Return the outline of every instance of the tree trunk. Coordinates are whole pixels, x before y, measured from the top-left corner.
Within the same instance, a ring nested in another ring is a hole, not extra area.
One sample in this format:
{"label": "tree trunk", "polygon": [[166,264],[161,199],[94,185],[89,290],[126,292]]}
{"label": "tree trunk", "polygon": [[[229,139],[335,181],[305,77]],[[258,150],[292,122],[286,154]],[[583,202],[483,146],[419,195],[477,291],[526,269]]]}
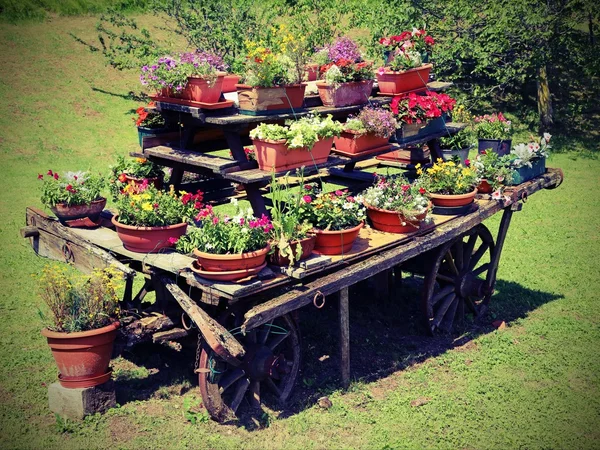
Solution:
{"label": "tree trunk", "polygon": [[542,131],[550,130],[554,123],[552,102],[549,85],[546,65],[542,65],[538,70],[537,91],[537,95],[538,109]]}

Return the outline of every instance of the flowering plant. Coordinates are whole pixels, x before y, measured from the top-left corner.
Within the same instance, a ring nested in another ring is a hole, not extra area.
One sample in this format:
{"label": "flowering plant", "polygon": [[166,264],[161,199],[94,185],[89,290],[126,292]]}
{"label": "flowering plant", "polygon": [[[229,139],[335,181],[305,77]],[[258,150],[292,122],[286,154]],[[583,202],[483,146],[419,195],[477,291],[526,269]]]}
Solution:
{"label": "flowering plant", "polygon": [[111,193],[115,199],[122,191],[128,183],[130,179],[136,179],[140,180],[147,179],[157,179],[162,182],[164,175],[162,167],[145,158],[136,158],[132,159],[118,156],[116,164],[110,167],[109,185]]}
{"label": "flowering plant", "polygon": [[121,286],[120,279],[122,274],[115,268],[111,266],[103,270],[95,269],[89,277],[84,275],[74,276],[68,274],[66,266],[57,264],[45,267],[39,280],[39,294],[51,311],[49,318],[40,310],[40,315],[47,324],[47,328],[53,331],[69,333],[97,329],[108,325],[113,321],[117,319],[120,312],[118,291]]}
{"label": "flowering plant", "polygon": [[214,254],[237,254],[259,250],[265,248],[268,242],[269,234],[273,227],[267,216],[263,215],[258,219],[253,217],[251,207],[244,211],[238,208],[234,217],[225,216],[220,218],[213,210],[212,206],[208,205],[197,214],[196,220],[202,222],[201,227],[191,228],[186,235],[181,236],[176,242],[176,249],[184,253],[189,253],[195,248],[203,252]]}
{"label": "flowering plant", "polygon": [[472,134],[469,130],[465,128],[452,135],[440,137],[440,145],[442,149],[459,150],[471,147],[473,138]]}
{"label": "flowering plant", "polygon": [[147,107],[140,107],[135,110],[137,117],[132,118],[132,119],[137,127],[141,127],[153,129],[161,128],[165,127],[165,120],[161,113],[155,109],[155,102],[150,102]]}
{"label": "flowering plant", "polygon": [[430,54],[435,41],[424,29],[413,28],[413,31],[404,31],[399,35],[380,38],[379,43],[384,46],[386,52],[389,52],[388,63],[391,70],[396,71],[408,69],[421,66],[423,61],[424,55]]}
{"label": "flowering plant", "polygon": [[299,216],[301,220],[311,223],[314,227],[321,230],[334,231],[348,229],[356,226],[365,220],[365,209],[363,205],[357,201],[345,191],[338,190],[330,193],[322,193],[316,183],[310,183],[303,186],[300,192],[302,198],[302,202],[299,209]]}
{"label": "flowering plant", "polygon": [[547,157],[548,155],[547,150],[551,147],[549,143],[551,138],[550,133],[544,133],[544,135],[540,138],[539,143],[534,141],[533,135],[531,137],[532,141],[527,144],[522,143],[515,146],[511,151],[512,161],[511,165],[515,168],[519,168],[525,166],[532,167],[532,161],[543,157]]}
{"label": "flowering plant", "polygon": [[[301,197],[297,195],[292,195],[290,186],[288,180],[288,174],[285,175],[283,184],[278,182],[273,171],[270,187],[272,204],[274,205],[270,208],[273,228],[271,232],[271,237],[273,244],[274,251],[282,258],[287,258],[290,266],[300,259],[302,252],[302,247],[296,244],[296,253],[292,249],[291,242],[300,240],[306,238],[312,226],[312,225],[305,220],[301,220],[300,211],[303,201]],[[304,185],[302,170],[297,170],[297,175],[300,179],[300,184]]]}
{"label": "flowering plant", "polygon": [[349,60],[341,59],[334,63],[330,63],[320,67],[320,71],[323,75],[324,80],[329,84],[337,84],[345,82],[355,82],[367,80],[372,80],[374,76],[371,62],[361,62],[355,63]]}
{"label": "flowering plant", "polygon": [[155,185],[149,184],[145,178],[141,184],[130,183],[124,188],[122,193],[117,198],[116,204],[119,216],[118,222],[125,225],[149,227],[173,225],[188,221],[194,217],[202,206],[203,194],[200,190],[195,194],[180,191],[180,196],[176,194],[172,185],[168,192],[156,189]]}
{"label": "flowering plant", "polygon": [[64,203],[68,206],[83,205],[87,205],[101,197],[101,192],[105,185],[105,179],[101,176],[82,171],[74,172],[66,172],[62,177],[56,172],[49,170],[45,175],[39,174],[38,179],[42,181],[41,192],[41,200],[43,204],[49,207],[53,207],[60,203]]}
{"label": "flowering plant", "polygon": [[287,140],[286,146],[290,149],[305,148],[310,150],[317,141],[340,135],[343,129],[343,125],[339,122],[333,120],[331,114],[324,117],[309,115],[294,121],[288,121],[285,126],[274,124],[261,123],[257,127],[250,131],[250,138],[260,140]]}
{"label": "flowering plant", "polygon": [[484,151],[477,155],[475,160],[472,164],[477,172],[477,176],[481,179],[485,179],[491,185],[493,190],[497,190],[503,183],[507,179],[511,178],[512,170],[510,169],[511,159],[512,159],[510,155],[500,156],[495,152],[490,150],[491,151]]}
{"label": "flowering plant", "polygon": [[348,37],[338,37],[333,43],[324,47],[327,52],[327,56],[330,61],[335,63],[341,60],[345,60],[353,62],[358,62],[362,60],[362,56],[357,43]]}
{"label": "flowering plant", "polygon": [[344,126],[344,129],[355,132],[359,134],[370,134],[385,138],[391,137],[395,132],[397,125],[397,123],[392,112],[386,109],[375,107],[365,107],[360,112],[357,117],[349,119]]}
{"label": "flowering plant", "polygon": [[512,131],[511,121],[507,120],[501,112],[488,115],[478,116],[474,118],[475,132],[478,139],[507,139],[510,135]]}
{"label": "flowering plant", "polygon": [[480,180],[477,173],[476,169],[472,167],[463,167],[462,164],[451,161],[444,162],[440,157],[432,167],[422,170],[420,163],[416,166],[419,177],[417,185],[424,188],[428,192],[437,194],[452,195],[468,193],[474,190]]}
{"label": "flowering plant", "polygon": [[412,93],[405,95],[395,96],[389,106],[391,110],[396,116],[397,121],[410,124],[415,123],[421,123],[433,118],[441,117],[443,113],[451,111],[455,105],[456,101],[446,94],[427,91],[425,95],[419,95]]}
{"label": "flowering plant", "polygon": [[404,217],[410,220],[415,220],[417,216],[422,214],[427,211],[429,204],[429,200],[425,188],[410,183],[407,179],[400,175],[396,177],[386,178],[378,175],[375,180],[374,185],[366,189],[360,196],[360,198],[365,206],[370,206],[384,210],[397,212]]}

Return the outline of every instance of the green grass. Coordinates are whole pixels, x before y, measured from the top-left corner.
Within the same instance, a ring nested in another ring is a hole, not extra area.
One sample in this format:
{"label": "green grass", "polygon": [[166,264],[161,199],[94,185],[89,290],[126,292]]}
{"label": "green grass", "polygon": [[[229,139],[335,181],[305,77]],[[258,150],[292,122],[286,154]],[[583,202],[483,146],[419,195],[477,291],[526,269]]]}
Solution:
{"label": "green grass", "polygon": [[[40,206],[35,178],[40,171],[85,168],[104,171],[116,156],[136,149],[137,136],[128,112],[139,104],[129,99],[129,91],[139,91],[136,74],[118,72],[105,66],[101,56],[78,44],[68,33],[92,42],[94,18],[59,18],[43,24],[1,25],[0,108],[0,153],[2,173],[0,179],[1,251],[0,260],[0,448],[389,448],[597,448],[599,444],[600,309],[598,295],[600,210],[599,183],[600,164],[591,146],[552,156],[548,165],[563,167],[566,182],[556,190],[540,192],[528,200],[522,212],[516,213],[506,242],[489,319],[507,320],[508,328],[496,332],[490,325],[463,337],[459,346],[423,338],[419,345],[407,345],[402,332],[411,315],[384,315],[371,295],[352,299],[352,324],[364,323],[371,328],[366,334],[353,326],[351,333],[354,382],[347,392],[338,391],[337,373],[328,371],[335,366],[335,319],[310,309],[303,315],[305,360],[291,414],[280,418],[275,410],[261,419],[262,429],[216,425],[195,407],[200,396],[190,370],[190,350],[156,355],[140,351],[114,362],[119,385],[128,387],[122,406],[102,416],[89,417],[81,423],[57,420],[47,407],[47,385],[55,380],[56,370],[49,351],[41,335],[34,275],[46,264],[19,235],[26,205]],[[327,393],[334,404],[330,410],[321,410],[314,400]],[[495,232],[500,218],[495,217],[486,224]],[[410,406],[417,399],[423,406]]]}
{"label": "green grass", "polygon": [[142,10],[147,3],[142,0],[0,0],[0,20],[13,23],[20,23],[30,21],[42,21],[53,15],[68,16],[81,15],[105,12],[110,8],[120,11],[127,12]]}

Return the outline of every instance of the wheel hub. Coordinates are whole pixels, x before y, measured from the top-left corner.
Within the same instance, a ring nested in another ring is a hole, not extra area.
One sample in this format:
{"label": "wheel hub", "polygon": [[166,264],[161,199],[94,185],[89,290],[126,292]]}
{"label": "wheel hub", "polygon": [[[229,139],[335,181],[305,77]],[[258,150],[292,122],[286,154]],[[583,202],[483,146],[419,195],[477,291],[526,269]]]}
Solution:
{"label": "wheel hub", "polygon": [[470,272],[469,272],[461,276],[459,280],[457,280],[456,289],[457,294],[464,298],[467,297],[471,297],[482,298],[492,292],[485,280],[480,279],[476,277]]}
{"label": "wheel hub", "polygon": [[257,344],[249,348],[244,359],[244,370],[250,379],[261,381],[269,377],[279,379],[283,375],[290,373],[290,365],[283,354],[275,355],[269,347]]}

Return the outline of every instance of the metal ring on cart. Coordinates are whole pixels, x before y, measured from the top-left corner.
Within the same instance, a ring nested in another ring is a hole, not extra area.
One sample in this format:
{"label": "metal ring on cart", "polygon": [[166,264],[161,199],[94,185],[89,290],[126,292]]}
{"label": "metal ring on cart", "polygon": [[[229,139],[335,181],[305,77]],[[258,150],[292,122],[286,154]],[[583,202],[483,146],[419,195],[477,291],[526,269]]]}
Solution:
{"label": "metal ring on cart", "polygon": [[186,331],[190,331],[193,328],[195,328],[195,326],[194,322],[190,320],[189,326],[186,322],[186,317],[188,317],[186,313],[182,313],[181,318],[181,322],[183,327]]}
{"label": "metal ring on cart", "polygon": [[[313,305],[318,309],[322,309],[326,302],[325,296],[321,291],[317,291],[313,299]],[[320,304],[319,305],[318,301],[321,300]]]}
{"label": "metal ring on cart", "polygon": [[521,195],[521,201],[524,203],[526,203],[528,199],[528,195],[527,192],[524,191]]}
{"label": "metal ring on cart", "polygon": [[69,243],[65,242],[62,247],[61,250],[65,259],[65,262],[68,263],[72,261],[74,262],[74,255],[72,250],[69,245]]}

